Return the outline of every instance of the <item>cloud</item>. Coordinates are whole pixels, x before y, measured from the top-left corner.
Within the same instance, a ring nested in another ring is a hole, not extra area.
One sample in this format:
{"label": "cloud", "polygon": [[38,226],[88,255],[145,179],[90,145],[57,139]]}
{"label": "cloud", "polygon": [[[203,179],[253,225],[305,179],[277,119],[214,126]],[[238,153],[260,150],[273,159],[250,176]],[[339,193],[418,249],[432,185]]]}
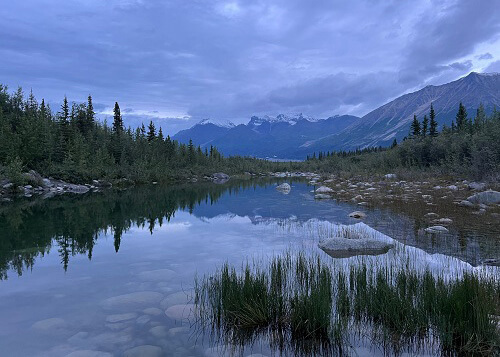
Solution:
{"label": "cloud", "polygon": [[435,0],[409,2],[393,0],[381,2],[366,0],[343,2],[284,0],[257,0],[253,1],[221,0],[205,1],[163,0],[80,0],[61,3],[51,0],[6,1],[0,8],[0,57],[0,79],[12,88],[22,85],[57,108],[65,94],[72,101],[84,101],[90,92],[102,113],[106,112],[118,100],[127,124],[134,125],[142,121],[157,120],[165,131],[178,130],[207,117],[241,123],[255,114],[275,115],[282,112],[302,112],[306,115],[323,117],[346,112],[361,115],[395,96],[428,84],[438,84],[455,79],[477,68],[492,66],[500,44],[499,16],[500,8],[495,0],[483,0],[480,6],[474,0]]}
{"label": "cloud", "polygon": [[491,73],[495,72],[496,73],[500,73],[500,60],[496,60],[498,61],[492,62],[488,67],[487,66],[483,72],[486,73]]}
{"label": "cloud", "polygon": [[493,55],[492,54],[487,52],[488,53],[486,53],[476,56],[477,59],[482,60],[486,60],[493,59]]}

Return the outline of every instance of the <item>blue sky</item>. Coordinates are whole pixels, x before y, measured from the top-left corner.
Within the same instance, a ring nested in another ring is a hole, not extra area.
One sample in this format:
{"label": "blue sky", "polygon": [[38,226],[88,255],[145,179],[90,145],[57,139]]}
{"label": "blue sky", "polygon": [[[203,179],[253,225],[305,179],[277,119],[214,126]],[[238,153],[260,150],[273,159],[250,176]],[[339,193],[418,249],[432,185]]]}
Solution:
{"label": "blue sky", "polygon": [[172,134],[205,118],[238,123],[247,122],[252,115],[276,115],[280,113],[303,113],[308,116],[323,117],[339,114],[362,115],[395,97],[430,84],[440,84],[456,79],[473,71],[500,72],[500,8],[497,0],[409,1],[323,1],[267,0],[263,1],[175,0],[3,0],[0,9],[0,81],[12,90],[21,85],[27,93],[31,87],[38,99],[45,98],[56,111],[64,95],[72,101],[83,102],[90,92],[102,118],[109,114],[115,101],[119,102],[127,125],[135,126],[152,119],[168,133]]}

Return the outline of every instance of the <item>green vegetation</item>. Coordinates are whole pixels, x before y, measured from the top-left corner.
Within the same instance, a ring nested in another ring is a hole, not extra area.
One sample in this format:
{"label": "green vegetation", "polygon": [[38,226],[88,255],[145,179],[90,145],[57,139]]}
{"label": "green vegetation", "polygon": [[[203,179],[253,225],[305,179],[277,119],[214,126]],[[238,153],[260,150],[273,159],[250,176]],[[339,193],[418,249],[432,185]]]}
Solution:
{"label": "green vegetation", "polygon": [[430,121],[425,116],[421,124],[415,116],[411,126],[409,136],[399,144],[395,141],[390,148],[368,148],[352,152],[320,153],[307,160],[303,166],[303,170],[322,172],[341,172],[350,174],[377,173],[381,174],[390,172],[401,173],[412,173],[419,172],[446,175],[458,175],[464,177],[472,177],[478,179],[497,179],[500,171],[500,112],[496,110],[488,117],[481,105],[474,118],[469,117],[464,106],[461,103],[455,120],[450,128],[445,127],[438,134],[434,109],[432,105],[429,113]]}
{"label": "green vegetation", "polygon": [[213,275],[205,277],[195,283],[195,301],[201,326],[210,330],[213,337],[235,346],[243,347],[259,338],[268,339],[271,346],[283,353],[298,355],[325,355],[339,353],[348,349],[351,344],[367,342],[382,346],[387,352],[398,353],[425,350],[440,351],[444,354],[493,355],[499,352],[500,337],[497,324],[500,311],[500,283],[497,278],[464,272],[453,278],[436,277],[428,271],[420,272],[410,269],[391,267],[375,267],[364,264],[333,268],[321,261],[318,255],[307,256],[302,253],[295,255],[289,253],[272,259],[269,264],[263,266],[261,262],[247,263],[240,273],[227,263]]}
{"label": "green vegetation", "polygon": [[113,122],[111,127],[96,120],[91,95],[85,103],[69,103],[65,97],[59,112],[54,114],[43,100],[39,104],[31,91],[27,99],[20,88],[11,95],[5,86],[0,85],[0,175],[7,175],[18,183],[20,170],[34,169],[41,174],[74,182],[88,182],[93,179],[102,178],[110,179],[127,178],[139,182],[164,181],[189,177],[207,175],[220,171],[230,174],[248,171],[254,172],[279,170],[279,164],[266,161],[237,157],[226,158],[214,147],[204,151],[190,143],[185,145],[164,137],[161,130],[157,132],[153,123],[149,124],[147,134],[144,126],[134,129],[124,127],[119,105],[115,102]]}

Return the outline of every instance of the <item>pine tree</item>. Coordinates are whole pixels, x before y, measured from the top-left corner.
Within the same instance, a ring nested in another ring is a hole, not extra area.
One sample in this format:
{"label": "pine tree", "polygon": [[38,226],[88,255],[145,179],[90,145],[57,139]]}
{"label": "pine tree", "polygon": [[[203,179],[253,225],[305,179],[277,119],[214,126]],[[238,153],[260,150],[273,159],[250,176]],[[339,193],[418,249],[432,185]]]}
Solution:
{"label": "pine tree", "polygon": [[411,125],[411,136],[415,137],[419,136],[421,132],[420,125],[419,121],[418,120],[416,115],[414,115],[414,118]]}
{"label": "pine tree", "polygon": [[148,130],[147,139],[149,142],[153,141],[156,137],[156,131],[154,123],[151,120],[150,123],[148,127]]}
{"label": "pine tree", "polygon": [[118,102],[115,102],[114,111],[113,109],[114,114],[113,119],[113,132],[116,134],[120,134],[123,130],[123,120],[121,115],[120,108]]}
{"label": "pine tree", "polygon": [[164,141],[164,137],[162,132],[162,128],[160,126],[158,133],[158,139],[161,143],[162,142]]}
{"label": "pine tree", "polygon": [[86,133],[90,132],[93,128],[95,124],[95,113],[93,107],[92,98],[90,94],[89,95],[87,100],[86,115],[86,119],[84,128],[84,132]]}
{"label": "pine tree", "polygon": [[433,137],[437,135],[438,134],[437,130],[438,124],[435,118],[435,113],[432,102],[431,104],[430,113],[430,120],[429,135]]}
{"label": "pine tree", "polygon": [[465,106],[460,101],[459,108],[459,109],[456,115],[456,128],[459,132],[465,129],[467,125],[467,112]]}
{"label": "pine tree", "polygon": [[397,145],[397,140],[395,137],[391,145],[391,148],[395,148],[398,144]]}
{"label": "pine tree", "polygon": [[474,120],[474,127],[476,131],[480,129],[484,124],[486,121],[486,116],[484,107],[482,103],[481,103],[478,108],[476,114],[476,116]]}
{"label": "pine tree", "polygon": [[422,122],[422,129],[421,134],[424,138],[427,134],[429,124],[429,120],[426,114]]}

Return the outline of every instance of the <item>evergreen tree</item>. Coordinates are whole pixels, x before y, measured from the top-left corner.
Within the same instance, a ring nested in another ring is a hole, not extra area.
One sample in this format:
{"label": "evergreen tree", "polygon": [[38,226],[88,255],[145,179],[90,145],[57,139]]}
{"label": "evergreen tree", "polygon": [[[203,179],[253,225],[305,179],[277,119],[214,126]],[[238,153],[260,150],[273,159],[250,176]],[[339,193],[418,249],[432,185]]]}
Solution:
{"label": "evergreen tree", "polygon": [[156,131],[154,123],[151,120],[150,123],[148,127],[148,131],[147,138],[148,142],[152,142],[156,137]]}
{"label": "evergreen tree", "polygon": [[438,133],[437,129],[438,125],[438,124],[435,118],[435,113],[432,102],[431,104],[430,113],[430,120],[429,135],[433,137],[437,135]]}
{"label": "evergreen tree", "polygon": [[113,132],[116,134],[120,134],[123,130],[123,120],[121,114],[120,108],[118,102],[115,102],[115,104],[113,112],[114,113],[113,120]]}
{"label": "evergreen tree", "polygon": [[460,101],[459,108],[459,109],[456,116],[456,129],[459,131],[461,131],[465,129],[467,125],[467,112],[465,106]]}
{"label": "evergreen tree", "polygon": [[429,120],[426,114],[422,122],[422,127],[421,134],[424,138],[427,134],[429,124]]}
{"label": "evergreen tree", "polygon": [[89,95],[87,99],[86,116],[86,118],[84,128],[84,132],[86,133],[90,132],[93,128],[95,124],[95,113],[93,107],[92,98],[90,94]]}
{"label": "evergreen tree", "polygon": [[158,139],[161,143],[162,142],[164,141],[164,137],[162,132],[162,128],[160,126],[158,133]]}
{"label": "evergreen tree", "polygon": [[417,137],[420,135],[421,131],[420,124],[418,120],[416,115],[414,115],[414,118],[411,125],[411,136],[416,137]]}
{"label": "evergreen tree", "polygon": [[395,148],[398,144],[397,145],[397,140],[395,137],[391,145],[391,148]]}
{"label": "evergreen tree", "polygon": [[484,107],[482,103],[478,107],[474,121],[474,129],[477,131],[485,124],[486,120],[486,116]]}

